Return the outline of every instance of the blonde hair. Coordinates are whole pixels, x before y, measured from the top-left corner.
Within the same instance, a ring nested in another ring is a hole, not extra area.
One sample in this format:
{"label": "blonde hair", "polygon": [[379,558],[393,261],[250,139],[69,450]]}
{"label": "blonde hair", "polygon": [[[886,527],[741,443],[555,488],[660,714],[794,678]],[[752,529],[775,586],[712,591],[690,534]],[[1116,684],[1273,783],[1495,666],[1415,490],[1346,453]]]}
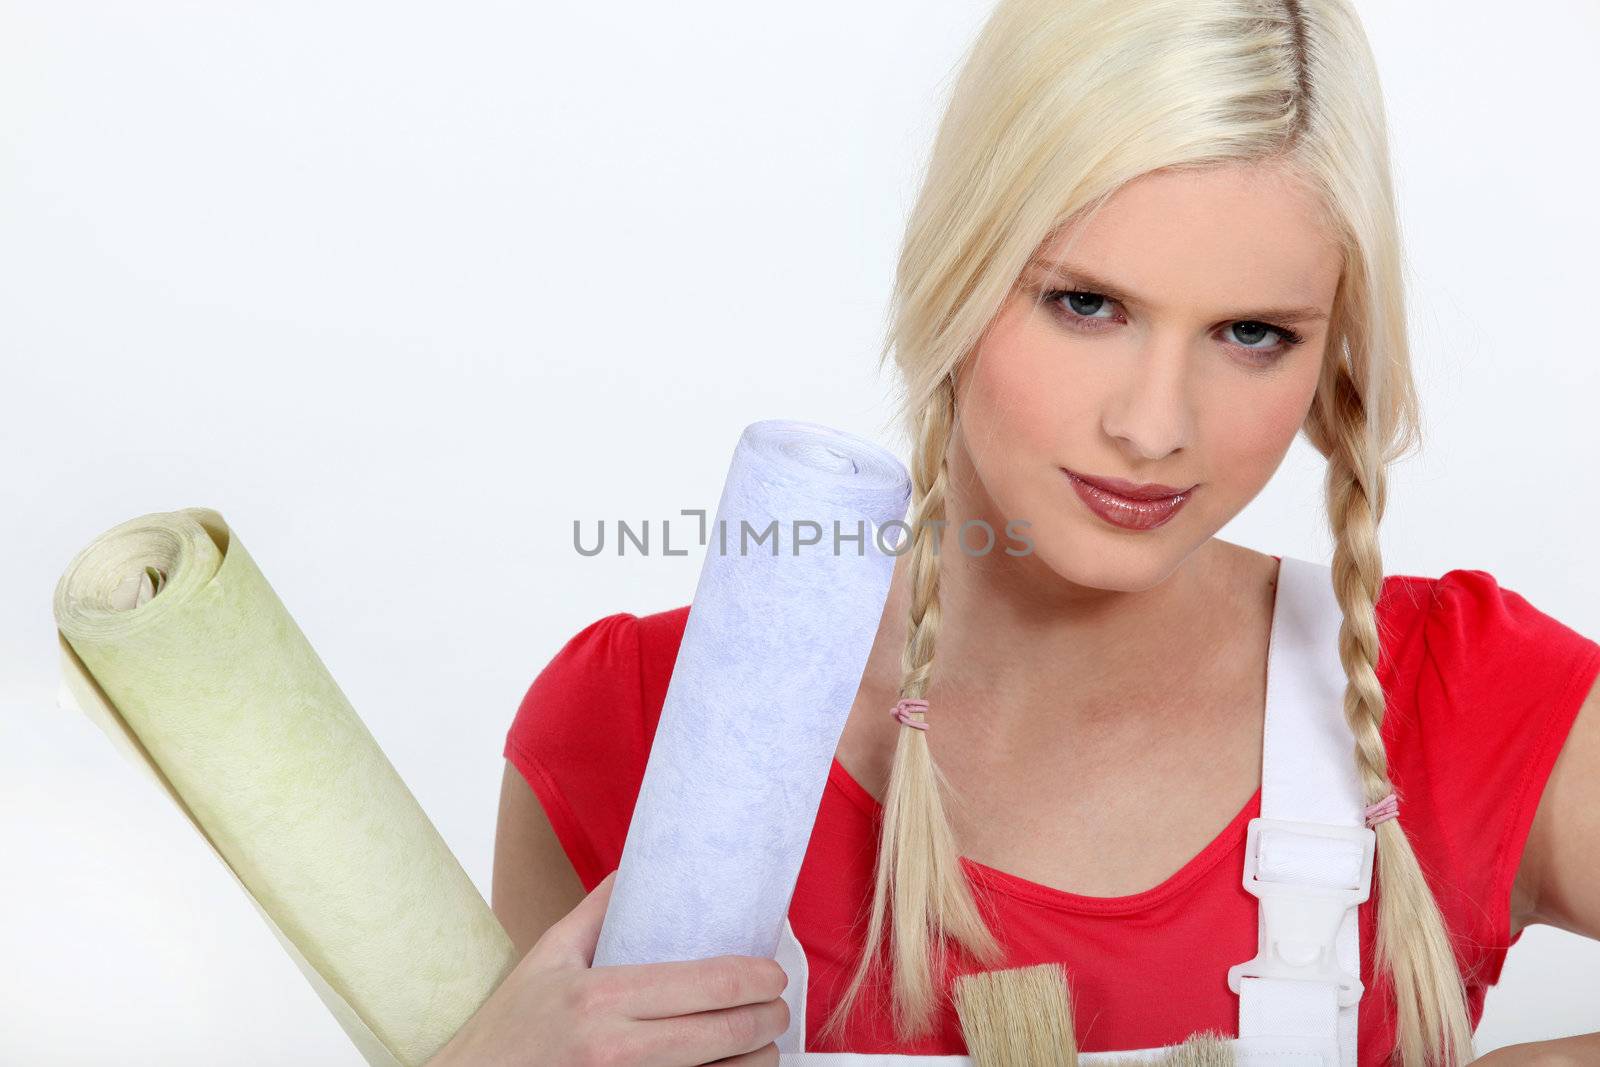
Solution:
{"label": "blonde hair", "polygon": [[[929,687],[940,624],[939,559],[933,543],[945,511],[948,447],[957,423],[952,378],[1015,285],[1027,260],[1064,226],[1094,210],[1124,184],[1154,170],[1250,163],[1275,165],[1310,189],[1345,257],[1323,368],[1303,432],[1326,461],[1326,499],[1333,540],[1332,579],[1343,616],[1338,648],[1347,676],[1343,710],[1357,740],[1352,754],[1369,804],[1392,791],[1380,730],[1386,706],[1376,671],[1380,645],[1375,610],[1384,575],[1376,528],[1384,512],[1386,466],[1421,441],[1406,335],[1401,254],[1378,73],[1359,19],[1348,0],[1001,0],[969,51],[943,118],[901,250],[883,359],[893,350],[904,392],[896,414],[912,435],[913,539],[907,562],[911,589],[901,697],[923,698]],[[849,985],[821,1033],[838,1036],[875,961],[889,965],[894,1024],[902,1040],[924,1035],[933,1027],[948,937],[981,965],[993,968],[1003,956],[964,875],[945,805],[949,788],[920,729],[899,730],[885,801],[865,947]],[[1379,900],[1376,973],[1390,978],[1404,1067],[1465,1063],[1473,1057],[1465,991],[1445,924],[1399,819],[1376,827]],[[888,961],[878,959],[887,932]]]}

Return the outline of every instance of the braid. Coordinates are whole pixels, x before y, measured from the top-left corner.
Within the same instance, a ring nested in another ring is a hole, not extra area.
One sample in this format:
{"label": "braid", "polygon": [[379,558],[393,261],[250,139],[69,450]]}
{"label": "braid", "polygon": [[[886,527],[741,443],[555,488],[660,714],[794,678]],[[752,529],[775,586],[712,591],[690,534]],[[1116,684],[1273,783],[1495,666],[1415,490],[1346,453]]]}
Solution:
{"label": "braid", "polygon": [[[1339,655],[1348,679],[1343,710],[1355,738],[1355,759],[1368,805],[1394,791],[1381,731],[1386,702],[1376,670],[1381,650],[1375,610],[1384,579],[1377,530],[1385,506],[1386,466],[1376,459],[1363,396],[1344,364],[1334,361],[1335,369],[1324,395],[1326,425],[1330,428],[1326,494],[1335,547],[1332,562],[1332,582],[1344,616],[1339,635]],[[1377,824],[1377,873],[1381,875],[1374,974],[1391,976],[1398,1013],[1398,1050],[1404,1067],[1423,1067],[1435,1053],[1446,1067],[1469,1062],[1473,1057],[1465,990],[1444,921],[1399,818]]]}
{"label": "braid", "polygon": [[[889,942],[894,1023],[901,1040],[927,1034],[933,1024],[946,957],[944,937],[950,935],[983,964],[996,964],[1004,951],[983,921],[960,864],[959,852],[941,797],[951,787],[934,762],[923,730],[901,729],[893,755],[876,860],[876,873],[864,950],[842,998],[819,1033],[830,1039],[838,1036],[884,939],[886,911],[893,917]],[[902,657],[901,698],[923,698],[929,687],[940,620],[938,536],[944,517],[948,480],[947,451],[954,427],[954,395],[947,376],[921,409],[911,471],[915,498],[909,568],[911,586],[908,633]]]}
{"label": "braid", "polygon": [[940,577],[939,536],[946,517],[946,497],[948,486],[948,447],[954,426],[950,381],[946,378],[922,412],[919,446],[913,455],[913,482],[918,501],[913,518],[914,537],[909,558],[911,581],[908,636],[902,655],[901,697],[924,698],[931,680],[933,655],[941,618],[939,596]]}

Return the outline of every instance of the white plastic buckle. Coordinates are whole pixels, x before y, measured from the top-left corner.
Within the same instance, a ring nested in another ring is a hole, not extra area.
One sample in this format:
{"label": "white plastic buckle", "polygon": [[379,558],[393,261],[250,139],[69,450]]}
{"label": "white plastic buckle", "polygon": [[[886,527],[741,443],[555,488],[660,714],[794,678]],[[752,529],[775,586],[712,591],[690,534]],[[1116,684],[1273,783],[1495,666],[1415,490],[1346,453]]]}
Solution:
{"label": "white plastic buckle", "polygon": [[[1228,969],[1229,989],[1238,994],[1242,977],[1296,979],[1336,983],[1340,1007],[1356,1005],[1364,991],[1361,981],[1340,967],[1335,941],[1346,913],[1370,897],[1376,833],[1367,827],[1256,818],[1248,822],[1243,887],[1260,900],[1258,956]],[[1257,877],[1261,832],[1280,829],[1300,834],[1349,840],[1363,849],[1358,886],[1342,888],[1287,882],[1263,881]]]}

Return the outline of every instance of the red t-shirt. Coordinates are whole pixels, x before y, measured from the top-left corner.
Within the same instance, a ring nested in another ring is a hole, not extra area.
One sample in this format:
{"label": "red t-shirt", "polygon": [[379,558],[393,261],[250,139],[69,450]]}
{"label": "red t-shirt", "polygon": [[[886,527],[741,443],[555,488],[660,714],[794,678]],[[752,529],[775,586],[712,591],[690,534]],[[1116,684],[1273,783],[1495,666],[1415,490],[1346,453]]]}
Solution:
{"label": "red t-shirt", "polygon": [[[1383,643],[1379,674],[1388,702],[1383,731],[1392,779],[1405,798],[1403,823],[1442,909],[1468,984],[1474,1027],[1510,944],[1510,891],[1539,798],[1576,713],[1600,670],[1600,645],[1537,609],[1482,570],[1453,570],[1438,578],[1388,575],[1377,610]],[[1246,822],[1259,814],[1260,789],[1209,845],[1157,886],[1132,895],[1101,899],[1063,891],[962,859],[975,890],[990,889],[1008,967],[1062,960],[1069,977],[1080,1049],[1096,1051],[1172,1045],[1205,1028],[1236,1037],[1239,1003],[1225,981],[1228,967],[1256,955],[1258,903],[1241,885]],[[586,890],[617,867],[689,610],[686,606],[640,617],[624,612],[599,619],[573,636],[532,682],[509,730],[503,753],[528,779]],[[807,1050],[946,1054],[966,1052],[953,1004],[947,995],[936,1031],[917,1042],[896,1042],[886,1011],[874,1010],[871,989],[863,991],[842,1043],[813,1043],[855,967],[866,924],[854,925],[870,898],[880,804],[834,760],[788,915],[808,959]],[[1381,877],[1359,912],[1364,995],[1359,1008],[1360,1065],[1381,1064],[1395,1043],[1388,988],[1373,986],[1374,918]]]}

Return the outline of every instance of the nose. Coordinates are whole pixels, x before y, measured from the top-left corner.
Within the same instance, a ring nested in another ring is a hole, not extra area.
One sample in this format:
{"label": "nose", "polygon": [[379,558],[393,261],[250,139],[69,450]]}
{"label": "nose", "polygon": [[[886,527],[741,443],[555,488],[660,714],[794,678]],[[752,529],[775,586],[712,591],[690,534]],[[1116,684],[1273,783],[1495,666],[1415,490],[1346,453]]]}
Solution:
{"label": "nose", "polygon": [[1103,429],[1133,459],[1159,460],[1189,445],[1194,423],[1190,393],[1188,348],[1182,339],[1152,331],[1128,355],[1126,375],[1110,395],[1102,420]]}

